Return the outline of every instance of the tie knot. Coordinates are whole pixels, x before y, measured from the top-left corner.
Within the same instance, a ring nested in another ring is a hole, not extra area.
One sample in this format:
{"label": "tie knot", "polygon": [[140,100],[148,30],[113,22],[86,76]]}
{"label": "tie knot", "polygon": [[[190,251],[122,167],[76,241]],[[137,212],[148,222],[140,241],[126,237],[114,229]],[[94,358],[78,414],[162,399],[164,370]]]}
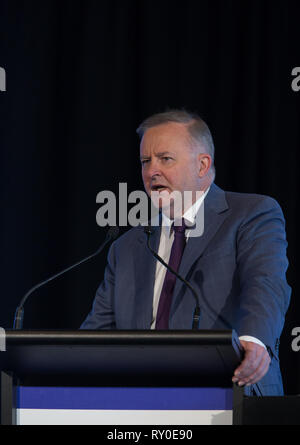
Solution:
{"label": "tie knot", "polygon": [[173,223],[173,229],[175,234],[180,233],[180,234],[185,233],[186,225],[184,219],[182,219],[180,220],[178,222],[178,220]]}

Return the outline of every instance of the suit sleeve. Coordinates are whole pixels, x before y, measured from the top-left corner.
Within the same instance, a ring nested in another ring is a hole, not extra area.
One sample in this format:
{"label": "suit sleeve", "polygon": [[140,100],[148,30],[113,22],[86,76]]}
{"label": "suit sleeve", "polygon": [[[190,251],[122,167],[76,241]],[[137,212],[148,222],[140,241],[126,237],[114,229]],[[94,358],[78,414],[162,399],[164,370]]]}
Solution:
{"label": "suit sleeve", "polygon": [[239,228],[237,239],[237,260],[241,293],[239,299],[239,308],[236,323],[238,336],[247,335],[256,337],[271,349],[274,355],[276,355],[280,335],[284,324],[285,316],[289,303],[291,290],[286,280],[286,272],[288,265],[286,250],[287,245],[285,233],[285,221],[280,207],[276,201],[267,197],[262,197],[254,206]]}
{"label": "suit sleeve", "polygon": [[107,265],[105,271],[104,279],[98,288],[93,303],[92,309],[80,327],[80,329],[87,329],[96,330],[115,329],[116,325],[115,321],[114,304],[115,266],[115,252],[114,254],[115,247],[114,242],[109,251]]}

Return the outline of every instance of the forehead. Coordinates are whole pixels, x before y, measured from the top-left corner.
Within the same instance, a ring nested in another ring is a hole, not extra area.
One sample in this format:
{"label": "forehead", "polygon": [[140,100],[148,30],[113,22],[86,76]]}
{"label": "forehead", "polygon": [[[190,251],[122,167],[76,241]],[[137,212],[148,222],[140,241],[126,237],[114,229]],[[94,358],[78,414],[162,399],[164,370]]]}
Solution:
{"label": "forehead", "polygon": [[183,124],[177,123],[168,123],[159,125],[146,130],[141,141],[140,148],[141,154],[149,154],[153,151],[169,151],[167,150],[177,151],[179,150],[184,151],[190,149],[191,143],[190,137],[187,126]]}

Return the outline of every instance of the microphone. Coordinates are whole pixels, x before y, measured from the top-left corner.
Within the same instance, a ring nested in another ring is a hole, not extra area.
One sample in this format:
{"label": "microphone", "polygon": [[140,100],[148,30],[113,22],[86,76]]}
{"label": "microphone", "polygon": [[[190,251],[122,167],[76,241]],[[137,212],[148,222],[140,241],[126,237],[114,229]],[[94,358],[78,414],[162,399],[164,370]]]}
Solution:
{"label": "microphone", "polygon": [[43,281],[36,285],[27,292],[20,302],[16,310],[13,325],[13,329],[17,330],[22,329],[23,325],[24,311],[24,306],[29,296],[35,291],[46,284],[80,265],[88,261],[96,256],[101,253],[104,248],[108,243],[112,241],[117,237],[119,232],[119,228],[117,227],[111,227],[107,232],[105,240],[97,250],[97,251],[87,257],[57,273],[49,278]]}
{"label": "microphone", "polygon": [[151,226],[145,226],[144,229],[145,234],[146,232],[147,238],[147,246],[150,251],[159,262],[161,263],[173,274],[190,289],[194,297],[196,302],[196,306],[194,311],[193,318],[192,329],[195,330],[199,329],[199,325],[201,313],[198,296],[195,290],[187,280],[186,280],[182,277],[172,268],[153,250],[150,245],[150,236],[152,235],[153,231]]}

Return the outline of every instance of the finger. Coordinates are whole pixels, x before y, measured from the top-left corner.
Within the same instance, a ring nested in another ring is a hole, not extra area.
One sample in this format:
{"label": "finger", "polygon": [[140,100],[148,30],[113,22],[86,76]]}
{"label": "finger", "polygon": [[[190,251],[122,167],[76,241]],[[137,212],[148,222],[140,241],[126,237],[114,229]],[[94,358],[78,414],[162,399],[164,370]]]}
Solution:
{"label": "finger", "polygon": [[243,379],[242,383],[248,385],[256,383],[266,374],[269,368],[270,363],[270,359],[269,357],[265,357],[260,364],[256,370],[249,376]]}
{"label": "finger", "polygon": [[263,369],[264,361],[270,362],[270,358],[268,353],[266,349],[259,347],[257,349],[256,345],[251,345],[251,347],[246,349],[245,357],[243,361],[239,367],[235,371],[232,380],[234,382],[240,381],[244,383],[246,379],[252,376],[261,365],[261,369]]}
{"label": "finger", "polygon": [[253,373],[247,376],[242,377],[237,380],[239,385],[242,386],[246,384],[248,385],[253,384],[257,382],[265,375],[268,370],[270,362],[270,358],[267,353],[260,363],[258,367],[255,369]]}
{"label": "finger", "polygon": [[244,370],[247,374],[252,373],[251,368],[251,366],[253,370],[258,367],[259,364],[263,356],[267,353],[266,349],[262,346],[250,341],[242,341],[241,339],[241,343],[245,353],[244,359],[240,365],[236,370],[239,374],[244,372]]}
{"label": "finger", "polygon": [[247,351],[245,355],[245,357],[239,367],[235,370],[234,375],[234,381],[236,381],[247,377],[251,375],[259,366],[263,358],[263,356],[261,355],[257,355],[257,353],[253,351]]}

